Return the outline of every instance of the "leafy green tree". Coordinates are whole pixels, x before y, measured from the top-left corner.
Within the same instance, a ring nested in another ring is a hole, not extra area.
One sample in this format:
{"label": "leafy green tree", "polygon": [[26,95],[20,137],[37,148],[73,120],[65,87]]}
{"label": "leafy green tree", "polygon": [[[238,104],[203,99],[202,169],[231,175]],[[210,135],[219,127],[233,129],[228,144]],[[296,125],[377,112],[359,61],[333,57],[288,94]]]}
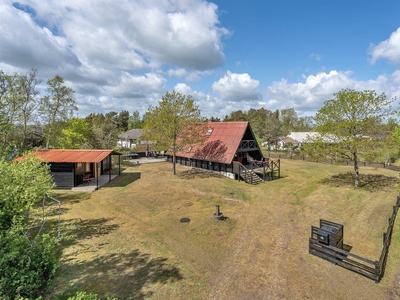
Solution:
{"label": "leafy green tree", "polygon": [[270,145],[275,145],[275,148],[277,148],[277,143],[279,138],[285,136],[289,133],[288,131],[284,129],[284,127],[280,118],[280,114],[279,110],[276,110],[276,111],[272,113],[272,112],[269,113],[266,119],[265,125],[264,138]]}
{"label": "leafy green tree", "polygon": [[32,208],[34,204],[42,200],[45,193],[52,189],[54,185],[53,180],[49,172],[49,166],[34,158],[27,158],[16,162],[10,162],[0,158],[0,168],[3,172],[0,172],[0,230],[7,230],[12,227],[18,226],[23,227],[27,224],[28,218],[27,212]]}
{"label": "leafy green tree", "polygon": [[87,120],[80,118],[72,118],[67,121],[66,128],[62,129],[61,134],[59,138],[58,143],[61,147],[61,148],[68,149],[87,148],[88,143],[91,133],[91,129]]}
{"label": "leafy green tree", "polygon": [[250,109],[247,113],[247,118],[256,137],[261,138],[263,138],[266,130],[267,119],[268,117],[271,113],[272,112],[263,108],[259,108],[261,109]]}
{"label": "leafy green tree", "polygon": [[144,121],[145,139],[154,141],[157,143],[156,147],[161,147],[161,149],[169,149],[173,157],[173,174],[176,175],[176,153],[186,145],[198,142],[206,138],[206,129],[204,132],[204,123],[202,123],[203,118],[201,117],[199,108],[195,103],[191,95],[187,96],[174,91],[172,92],[167,92],[156,107],[150,106],[145,116]]}
{"label": "leafy green tree", "polygon": [[143,121],[141,120],[139,111],[134,111],[130,117],[128,121],[128,130],[133,129],[141,129]]}
{"label": "leafy green tree", "polygon": [[57,135],[61,132],[62,128],[60,125],[65,124],[77,109],[76,102],[74,98],[74,90],[64,85],[64,79],[57,74],[55,77],[47,81],[48,88],[46,89],[47,95],[43,96],[41,100],[40,111],[42,120],[46,126],[45,127],[44,134],[46,138],[46,148],[49,148],[51,142],[55,144]]}
{"label": "leafy green tree", "polygon": [[38,236],[33,243],[25,236],[15,230],[0,231],[0,299],[36,299],[42,294],[44,289],[49,283],[53,277],[59,265],[61,254],[57,239],[45,234]]}
{"label": "leafy green tree", "polygon": [[40,84],[41,81],[37,79],[37,70],[32,68],[29,74],[16,74],[16,92],[15,94],[18,108],[17,115],[17,125],[20,130],[20,134],[19,149],[20,153],[28,149],[29,136],[32,131],[32,126],[37,120],[37,116],[39,104],[39,91],[36,86]]}
{"label": "leafy green tree", "polygon": [[280,114],[280,120],[282,124],[283,130],[283,131],[288,132],[289,132],[293,131],[295,127],[298,120],[297,114],[293,107],[288,109],[281,109]]}
{"label": "leafy green tree", "polygon": [[88,122],[91,129],[90,134],[88,141],[89,147],[95,149],[107,149],[114,148],[116,144],[117,139],[120,132],[116,125],[115,118],[117,114],[112,112],[105,115],[101,114],[97,114],[93,113],[86,117],[86,121]]}
{"label": "leafy green tree", "polygon": [[29,239],[29,234],[25,235],[21,232],[26,232],[29,224],[29,213],[33,208],[35,204],[42,200],[45,195],[54,186],[52,177],[49,173],[49,167],[33,157],[28,157],[16,162],[11,162],[0,158],[0,191],[0,246],[0,299],[36,299],[52,278],[58,265],[61,253],[57,246],[58,240],[46,234],[37,236],[33,239]]}
{"label": "leafy green tree", "polygon": [[224,120],[223,120],[224,122],[233,121],[248,121],[248,118],[247,113],[242,111],[243,110],[239,110],[237,111],[233,111],[229,116],[225,116]]}
{"label": "leafy green tree", "polygon": [[303,116],[305,117],[300,117],[297,121],[292,131],[303,132],[307,132],[313,130],[314,126],[313,121],[314,123],[314,118],[311,116]]}
{"label": "leafy green tree", "polygon": [[17,73],[10,75],[0,71],[0,141],[3,146],[1,152],[5,153],[12,149],[17,149],[18,152],[21,153],[32,148],[32,143],[37,143],[35,125],[37,119],[39,100],[39,92],[36,86],[41,82],[37,78],[37,70],[33,69],[27,74],[23,74]]}
{"label": "leafy green tree", "polygon": [[222,120],[218,117],[211,116],[208,120],[211,122],[221,122]]}
{"label": "leafy green tree", "polygon": [[11,75],[7,74],[0,70],[0,141],[2,145],[0,152],[2,156],[6,155],[10,150],[16,146],[14,142],[13,134],[14,134],[16,130],[15,123],[17,115],[17,111],[18,107],[15,95],[16,85],[16,75]]}
{"label": "leafy green tree", "polygon": [[335,99],[325,101],[324,106],[316,113],[315,120],[316,130],[320,133],[313,139],[313,143],[310,146],[318,149],[320,154],[322,153],[326,156],[343,158],[354,162],[354,184],[357,188],[359,184],[359,160],[366,154],[368,150],[373,148],[377,149],[381,146],[385,144],[385,136],[382,132],[382,124],[384,119],[394,113],[391,108],[391,105],[395,99],[387,100],[384,93],[379,95],[373,90],[358,91],[351,89],[344,89],[334,94]]}
{"label": "leafy green tree", "polygon": [[116,118],[116,125],[117,127],[120,132],[126,132],[128,129],[128,123],[130,116],[129,117],[129,112],[125,110],[124,110],[120,112]]}

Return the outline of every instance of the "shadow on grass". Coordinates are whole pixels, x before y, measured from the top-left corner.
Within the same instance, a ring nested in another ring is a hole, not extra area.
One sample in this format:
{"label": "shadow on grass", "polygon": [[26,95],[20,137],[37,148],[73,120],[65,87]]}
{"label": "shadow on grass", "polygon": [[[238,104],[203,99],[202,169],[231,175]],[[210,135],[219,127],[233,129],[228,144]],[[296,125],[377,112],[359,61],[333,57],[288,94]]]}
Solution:
{"label": "shadow on grass", "polygon": [[68,203],[74,204],[83,201],[91,199],[91,193],[85,192],[81,192],[61,191],[53,191],[51,196],[56,199],[60,201],[62,206]]}
{"label": "shadow on grass", "polygon": [[122,173],[113,180],[109,182],[105,185],[100,188],[104,189],[102,188],[119,187],[124,187],[140,179],[141,177],[141,172],[125,172],[127,173]]}
{"label": "shadow on grass", "polygon": [[178,173],[178,177],[184,179],[190,179],[207,178],[218,177],[216,178],[221,178],[225,177],[223,175],[207,171],[208,170],[204,170],[194,168]]}
{"label": "shadow on grass", "polygon": [[[61,229],[62,241],[62,246],[64,247],[79,243],[80,240],[85,240],[106,235],[119,228],[119,224],[107,224],[115,218],[106,218],[83,220],[78,218],[74,219],[62,220],[60,225]],[[56,219],[51,222],[55,223]],[[50,223],[48,227],[51,227]],[[53,224],[53,228],[56,226]]]}
{"label": "shadow on grass", "polygon": [[68,287],[61,296],[56,297],[55,299],[66,299],[72,296],[78,291],[92,292],[98,294],[102,299],[108,297],[116,297],[120,299],[133,299],[137,300],[151,297],[153,293],[151,284],[166,284],[184,279],[179,270],[179,269],[169,264],[167,258],[151,258],[149,254],[142,253],[138,250],[134,250],[126,254],[110,254],[98,257],[90,261],[76,261],[72,264],[64,265],[60,271],[59,276],[68,274],[72,275],[67,285]]}
{"label": "shadow on grass", "polygon": [[[391,176],[386,176],[378,174],[360,174],[359,187],[361,189],[372,192],[381,191],[393,188],[394,185],[400,182],[399,178]],[[354,187],[354,175],[351,171],[346,173],[340,173],[337,175],[333,175],[332,177],[323,179],[319,182],[330,185],[334,187]]]}

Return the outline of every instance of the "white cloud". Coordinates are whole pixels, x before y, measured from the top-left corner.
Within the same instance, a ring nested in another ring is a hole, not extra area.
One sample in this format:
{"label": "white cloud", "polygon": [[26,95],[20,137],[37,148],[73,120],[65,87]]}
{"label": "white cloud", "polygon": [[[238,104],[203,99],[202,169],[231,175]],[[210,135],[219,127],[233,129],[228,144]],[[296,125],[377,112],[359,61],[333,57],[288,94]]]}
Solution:
{"label": "white cloud", "polygon": [[73,1],[69,0],[50,1],[34,0],[21,0],[17,3],[10,0],[3,0],[0,4],[0,68],[9,73],[16,71],[25,72],[33,67],[37,68],[39,76],[44,81],[58,74],[64,78],[67,85],[75,89],[80,115],[113,108],[118,111],[130,107],[146,109],[149,104],[156,104],[166,90],[167,80],[161,74],[182,78],[189,82],[197,81],[212,73],[212,69],[223,66],[225,59],[223,51],[222,38],[231,33],[219,24],[218,8],[215,4],[202,0],[136,0],[115,2],[104,0]]}
{"label": "white cloud", "polygon": [[184,83],[178,83],[174,88],[175,91],[185,95],[192,95],[193,97],[193,91],[190,86],[189,86]]}
{"label": "white cloud", "polygon": [[400,26],[396,31],[392,33],[388,39],[382,42],[377,45],[371,45],[370,50],[371,59],[371,63],[374,64],[378,59],[383,58],[387,59],[400,68]]}
{"label": "white cloud", "polygon": [[[215,4],[199,0],[188,1],[172,0],[152,0],[142,1],[138,0],[119,2],[92,0],[72,2],[68,0],[45,2],[41,0],[20,0],[20,5],[28,5],[37,12],[35,21],[40,22],[60,33],[82,62],[88,61],[112,68],[122,68],[126,70],[142,70],[162,64],[174,65],[183,68],[190,68],[198,70],[212,69],[223,65],[225,57],[222,51],[222,45],[221,38],[230,33],[224,28],[219,26],[217,8]],[[9,3],[8,8],[17,11]],[[25,18],[29,19],[29,15],[25,13]],[[18,17],[14,22],[20,22]]]}
{"label": "white cloud", "polygon": [[286,79],[277,82],[273,82],[268,88],[267,92],[269,99],[265,104],[266,108],[272,110],[286,108],[292,108],[301,113],[313,114],[322,107],[325,101],[334,98],[333,94],[345,88],[349,88],[359,90],[375,90],[379,94],[384,92],[389,99],[400,94],[400,86],[394,83],[400,80],[400,76],[398,70],[391,75],[380,75],[377,79],[365,81],[358,81],[352,77],[352,72],[340,72],[333,70],[328,73],[322,72],[315,75],[304,76],[304,82],[294,83],[288,83]]}
{"label": "white cloud", "polygon": [[228,70],[224,77],[213,83],[212,87],[214,91],[220,95],[223,99],[233,101],[257,100],[261,100],[262,96],[259,90],[259,81],[251,78],[249,74],[245,73],[242,74],[232,73]]}
{"label": "white cloud", "polygon": [[168,76],[172,77],[181,78],[186,78],[184,79],[188,82],[193,82],[198,81],[202,79],[202,77],[209,75],[213,72],[211,71],[189,71],[185,69],[179,68],[175,69],[172,69],[168,70]]}
{"label": "white cloud", "polygon": [[63,37],[53,35],[49,29],[40,27],[32,20],[28,14],[11,6],[11,4],[2,2],[0,5],[0,14],[1,18],[0,25],[0,62],[11,65],[17,68],[29,68],[33,67],[48,68],[56,68],[61,65],[68,65],[79,66],[80,63],[78,58],[68,45],[68,40]]}
{"label": "white cloud", "polygon": [[310,57],[316,60],[316,61],[320,61],[322,58],[322,56],[318,54],[313,53],[309,55],[311,56]]}

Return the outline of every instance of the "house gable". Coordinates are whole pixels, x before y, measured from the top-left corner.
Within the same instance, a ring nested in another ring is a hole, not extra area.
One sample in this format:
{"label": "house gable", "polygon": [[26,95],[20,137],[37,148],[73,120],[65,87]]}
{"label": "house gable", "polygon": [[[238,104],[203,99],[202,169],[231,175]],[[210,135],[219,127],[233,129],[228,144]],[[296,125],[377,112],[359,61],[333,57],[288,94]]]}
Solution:
{"label": "house gable", "polygon": [[238,156],[249,155],[255,159],[261,160],[262,156],[261,150],[259,148],[253,132],[251,129],[249,122],[208,122],[205,141],[201,144],[188,145],[184,147],[177,153],[177,157],[187,158],[212,162],[227,164],[231,164]]}

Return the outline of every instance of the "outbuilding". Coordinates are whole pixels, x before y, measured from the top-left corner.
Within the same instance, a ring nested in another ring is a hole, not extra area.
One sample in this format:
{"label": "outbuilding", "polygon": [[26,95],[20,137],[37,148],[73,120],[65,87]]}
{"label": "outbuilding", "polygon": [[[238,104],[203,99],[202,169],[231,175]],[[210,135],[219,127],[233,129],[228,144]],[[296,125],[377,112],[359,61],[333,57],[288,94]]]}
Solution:
{"label": "outbuilding", "polygon": [[[118,156],[118,176],[121,172],[120,161],[120,153],[113,150],[101,149],[102,150],[94,149],[41,149],[33,152],[33,155],[39,158],[46,163],[50,165],[50,173],[53,178],[57,188],[72,188],[86,182],[96,183],[98,188],[99,182],[99,178],[106,175],[110,182],[112,178],[111,173],[112,167],[112,156]],[[16,161],[25,158],[23,156],[16,159]]]}

